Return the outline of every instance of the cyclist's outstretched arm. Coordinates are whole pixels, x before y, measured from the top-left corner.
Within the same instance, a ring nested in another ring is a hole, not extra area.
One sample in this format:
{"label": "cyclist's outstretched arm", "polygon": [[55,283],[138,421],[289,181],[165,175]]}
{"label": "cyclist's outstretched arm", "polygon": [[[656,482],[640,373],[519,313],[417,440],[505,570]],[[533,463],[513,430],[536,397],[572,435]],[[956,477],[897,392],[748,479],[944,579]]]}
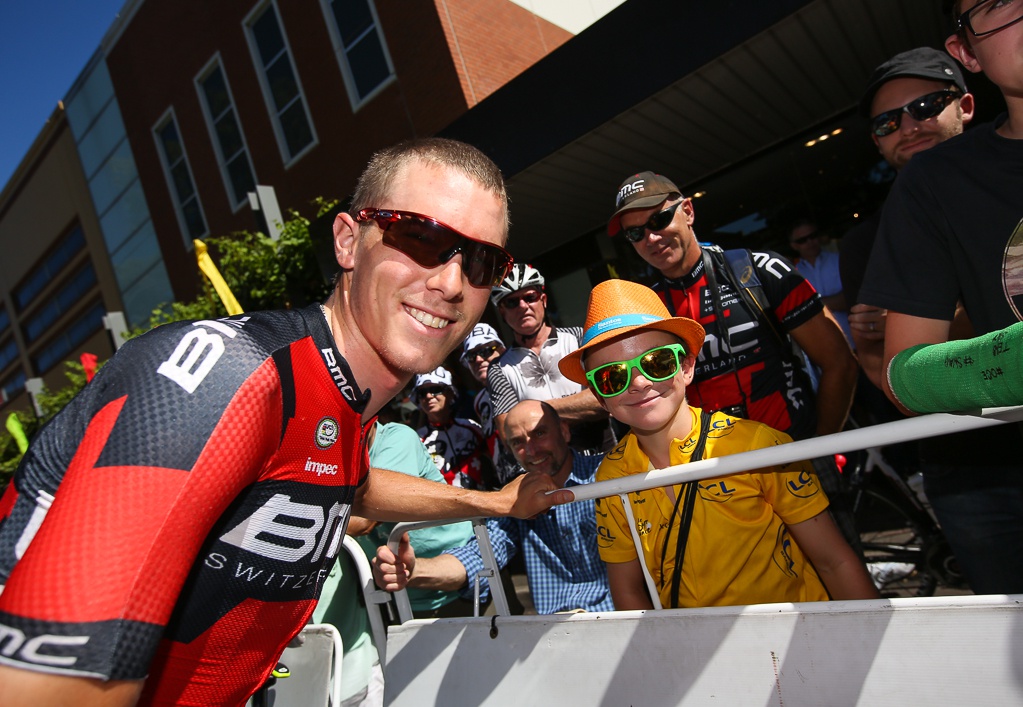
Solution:
{"label": "cyclist's outstretched arm", "polygon": [[79,707],[130,707],[136,704],[142,689],[143,681],[107,681],[79,677],[54,675],[0,665],[0,703],[6,707],[62,707],[68,705]]}

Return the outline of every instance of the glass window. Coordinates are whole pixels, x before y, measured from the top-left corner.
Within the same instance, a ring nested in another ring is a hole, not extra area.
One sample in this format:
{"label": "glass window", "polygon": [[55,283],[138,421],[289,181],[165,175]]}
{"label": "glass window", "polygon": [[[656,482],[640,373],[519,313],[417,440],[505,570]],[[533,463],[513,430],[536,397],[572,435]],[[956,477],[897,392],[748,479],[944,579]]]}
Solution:
{"label": "glass window", "polygon": [[124,244],[111,258],[115,271],[118,283],[122,291],[126,291],[130,287],[145,273],[151,269],[154,264],[162,259],[157,239],[151,221],[147,223],[129,239]]}
{"label": "glass window", "polygon": [[84,234],[79,226],[75,226],[30,274],[26,280],[12,293],[15,304],[21,311],[32,302],[35,298],[85,246]]}
{"label": "glass window", "polygon": [[0,334],[4,333],[8,329],[10,325],[10,317],[5,308],[0,307]]}
{"label": "glass window", "polygon": [[19,370],[12,376],[3,383],[2,388],[7,400],[11,399],[22,392],[25,388],[26,377],[23,370]]}
{"label": "glass window", "polygon": [[123,289],[123,300],[125,304],[125,315],[130,325],[139,326],[148,322],[152,311],[162,305],[173,301],[174,297],[164,263],[161,261],[156,263],[150,271],[139,277],[134,285]]}
{"label": "glass window", "polygon": [[254,55],[262,72],[263,86],[271,113],[275,121],[275,128],[286,162],[292,161],[315,142],[315,137],[302,91],[290,54],[275,5],[271,2],[265,5],[249,22],[250,38],[254,48]]}
{"label": "glass window", "polygon": [[198,81],[208,123],[209,123],[219,162],[227,184],[231,203],[237,207],[247,202],[247,194],[255,189],[255,180],[244,138],[234,106],[232,97],[222,68],[217,62]]}
{"label": "glass window", "polygon": [[95,271],[89,263],[65,284],[24,322],[23,327],[26,343],[32,343],[38,339],[66,312],[70,310],[87,295],[90,291],[94,289],[97,281]]}
{"label": "glass window", "polygon": [[325,0],[329,6],[328,14],[337,55],[353,107],[356,108],[367,100],[378,89],[388,82],[393,74],[383,35],[378,22],[372,0]]}
{"label": "glass window", "polygon": [[66,358],[68,354],[104,325],[102,320],[106,312],[102,302],[97,302],[85,312],[63,332],[33,357],[33,367],[41,375]]}
{"label": "glass window", "polygon": [[73,87],[66,102],[66,113],[76,142],[80,140],[84,134],[88,130],[96,116],[103,110],[114,95],[112,83],[105,61],[100,61],[93,68],[84,82],[79,87]]}
{"label": "glass window", "polygon": [[0,370],[2,370],[18,358],[18,348],[15,340],[11,337],[7,342],[0,346]]}
{"label": "glass window", "polygon": [[208,232],[198,195],[196,191],[184,147],[172,111],[155,127],[154,131],[171,188],[172,195],[181,223],[186,245],[191,245],[192,240],[203,236]]}
{"label": "glass window", "polygon": [[126,137],[125,129],[116,101],[111,101],[82,138],[78,141],[78,148],[84,171],[87,179],[91,179],[107,157]]}
{"label": "glass window", "polygon": [[129,142],[125,139],[108,158],[90,180],[89,184],[97,214],[103,214],[137,177],[137,173]]}
{"label": "glass window", "polygon": [[100,222],[109,253],[113,253],[143,224],[149,220],[149,213],[143,192],[140,184],[137,179],[114,203],[101,218]]}

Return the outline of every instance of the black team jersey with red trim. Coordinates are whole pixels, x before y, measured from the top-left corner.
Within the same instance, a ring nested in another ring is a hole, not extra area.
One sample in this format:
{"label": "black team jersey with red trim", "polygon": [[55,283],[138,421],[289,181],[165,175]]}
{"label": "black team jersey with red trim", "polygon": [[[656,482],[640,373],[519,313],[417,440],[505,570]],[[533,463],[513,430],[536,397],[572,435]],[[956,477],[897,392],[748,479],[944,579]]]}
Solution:
{"label": "black team jersey with red trim", "polygon": [[34,440],[0,505],[0,626],[0,663],[43,672],[117,680],[146,680],[141,704],[241,705],[264,681],[289,641],[308,620],[343,537],[356,491],[369,470],[362,417],[370,391],[360,392],[317,305],[298,311],[262,312],[216,320],[168,324],[128,343]]}
{"label": "black team jersey with red trim", "polygon": [[[653,288],[675,316],[684,316],[697,320],[706,330],[705,343],[697,358],[693,384],[687,387],[687,399],[691,405],[711,411],[725,409],[742,404],[744,390],[749,418],[785,432],[797,440],[814,436],[817,422],[814,392],[805,376],[798,374],[778,339],[748,307],[726,276],[717,274],[724,325],[717,321],[702,258],[689,273],[678,279],[663,279]],[[785,258],[771,251],[752,251],[752,262],[769,304],[768,313],[781,333],[790,332],[823,310],[822,300],[812,286]]]}

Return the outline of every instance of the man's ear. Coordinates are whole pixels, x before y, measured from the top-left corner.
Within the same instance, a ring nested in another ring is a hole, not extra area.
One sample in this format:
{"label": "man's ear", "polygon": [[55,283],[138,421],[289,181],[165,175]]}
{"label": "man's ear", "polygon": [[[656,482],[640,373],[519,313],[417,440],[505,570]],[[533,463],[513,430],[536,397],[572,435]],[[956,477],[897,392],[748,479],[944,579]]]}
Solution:
{"label": "man's ear", "polygon": [[349,270],[353,269],[355,258],[355,247],[359,229],[358,225],[347,212],[341,212],[336,217],[333,225],[335,258],[342,269]]}
{"label": "man's ear", "polygon": [[559,425],[564,441],[568,444],[571,438],[571,432],[569,424],[563,420],[559,420]]}
{"label": "man's ear", "polygon": [[960,107],[962,114],[962,121],[964,126],[970,122],[974,116],[975,110],[975,104],[973,94],[967,93],[960,98]]}
{"label": "man's ear", "polygon": [[958,31],[948,37],[945,42],[945,46],[947,51],[953,58],[957,60],[969,71],[973,73],[980,73],[982,68],[973,53],[972,49],[968,43]]}

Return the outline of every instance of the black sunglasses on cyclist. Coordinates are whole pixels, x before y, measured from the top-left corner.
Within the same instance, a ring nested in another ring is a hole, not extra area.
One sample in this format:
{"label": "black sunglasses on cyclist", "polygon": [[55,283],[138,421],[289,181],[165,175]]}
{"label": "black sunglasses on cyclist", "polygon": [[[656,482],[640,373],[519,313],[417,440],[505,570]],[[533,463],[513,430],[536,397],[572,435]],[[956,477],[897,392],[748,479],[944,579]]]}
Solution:
{"label": "black sunglasses on cyclist", "polygon": [[953,101],[964,94],[955,89],[944,89],[917,98],[902,107],[883,112],[871,119],[871,126],[873,134],[878,137],[884,137],[899,129],[903,113],[908,113],[915,121],[923,121],[936,117]]}
{"label": "black sunglasses on cyclist", "polygon": [[624,229],[623,232],[626,239],[632,243],[637,243],[644,239],[648,230],[655,232],[660,231],[667,227],[672,221],[677,210],[684,200],[652,215],[645,224]]}
{"label": "black sunglasses on cyclist", "polygon": [[674,377],[681,369],[681,359],[686,356],[686,349],[680,344],[669,344],[652,349],[629,360],[608,363],[586,373],[586,378],[601,397],[608,398],[617,396],[626,391],[631,383],[633,370],[637,368],[645,378],[652,382],[660,382]]}
{"label": "black sunglasses on cyclist", "polygon": [[483,345],[465,353],[462,358],[466,361],[470,362],[475,361],[476,358],[482,358],[485,360],[489,360],[494,354],[498,352],[500,347],[495,344],[489,344],[487,345]]}
{"label": "black sunglasses on cyclist", "polygon": [[463,256],[462,269],[470,285],[479,288],[490,288],[502,282],[512,264],[512,257],[508,252],[498,246],[473,239],[429,216],[406,211],[366,208],[357,212],[354,220],[358,222],[374,220],[383,232],[383,243],[402,252],[418,264],[427,268],[434,268],[446,263],[459,253]]}
{"label": "black sunglasses on cyclist", "polygon": [[524,302],[528,304],[533,304],[539,301],[542,293],[537,290],[532,290],[520,295],[510,295],[501,300],[499,304],[502,308],[511,309],[518,308],[520,302]]}

